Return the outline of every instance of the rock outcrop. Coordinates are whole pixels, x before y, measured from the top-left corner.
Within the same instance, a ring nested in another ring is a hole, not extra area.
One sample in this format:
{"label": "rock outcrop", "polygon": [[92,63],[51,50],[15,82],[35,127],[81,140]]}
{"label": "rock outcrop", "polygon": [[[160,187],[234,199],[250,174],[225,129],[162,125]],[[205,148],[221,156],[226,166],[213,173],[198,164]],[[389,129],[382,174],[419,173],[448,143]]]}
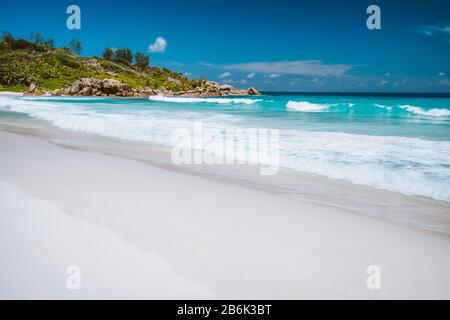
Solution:
{"label": "rock outcrop", "polygon": [[[57,96],[121,96],[125,97],[132,96],[146,96],[158,94],[177,96],[216,96],[239,95],[261,95],[254,87],[244,90],[239,90],[227,84],[221,85],[211,81],[206,81],[200,85],[190,90],[184,91],[173,91],[162,86],[158,89],[152,89],[148,87],[136,88],[132,88],[128,85],[122,83],[118,80],[114,79],[105,79],[101,80],[93,78],[81,78],[71,85],[55,90],[49,94]],[[25,94],[32,95],[39,95],[43,93],[36,90],[36,86],[32,87],[30,85],[30,90]]]}
{"label": "rock outcrop", "polygon": [[88,96],[105,96],[109,95],[122,96],[130,96],[132,91],[129,85],[123,84],[119,81],[115,79],[106,79],[102,80],[91,78],[83,78],[78,80],[71,85],[60,89],[58,89],[52,92],[53,95]]}

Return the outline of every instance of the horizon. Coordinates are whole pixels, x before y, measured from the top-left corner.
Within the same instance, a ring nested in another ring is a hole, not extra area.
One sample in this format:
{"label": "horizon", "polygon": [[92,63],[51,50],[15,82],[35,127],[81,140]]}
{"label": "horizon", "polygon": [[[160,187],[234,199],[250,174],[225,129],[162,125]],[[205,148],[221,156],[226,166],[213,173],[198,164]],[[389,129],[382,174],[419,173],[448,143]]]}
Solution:
{"label": "horizon", "polygon": [[[288,5],[286,1],[261,1],[256,7],[252,1],[240,3],[239,10],[233,10],[233,2],[218,1],[206,6],[205,0],[198,0],[188,4],[175,0],[165,3],[151,3],[135,0],[127,12],[122,12],[120,4],[103,1],[93,3],[83,0],[72,3],[79,6],[81,11],[81,29],[69,30],[66,26],[67,8],[71,3],[55,3],[45,0],[38,4],[30,1],[8,4],[8,9],[0,11],[0,30],[7,30],[17,37],[29,39],[31,32],[38,32],[46,38],[54,38],[58,47],[66,45],[72,39],[80,40],[83,48],[81,56],[101,56],[104,48],[129,48],[134,52],[140,51],[150,55],[150,64],[183,73],[190,78],[204,77],[222,84],[230,84],[238,88],[254,86],[261,91],[284,92],[325,92],[450,93],[450,4],[438,0],[428,1],[421,0],[411,1],[406,5],[401,1],[376,1],[381,10],[381,30],[371,30],[366,27],[366,21],[370,15],[365,12],[369,3],[351,0],[342,5],[327,1],[315,4],[301,2]],[[24,13],[23,5],[29,9]]]}
{"label": "horizon", "polygon": [[416,91],[418,92],[384,91],[371,91],[373,92],[367,91],[307,91],[281,91],[265,90],[261,90],[261,94],[268,93],[273,93],[294,94],[311,95],[316,94],[331,95],[335,94],[336,95],[355,95],[360,96],[364,95],[371,96],[369,95],[378,96],[397,96],[401,97],[403,95],[406,97],[416,96],[433,97],[450,97],[450,92],[422,92]]}

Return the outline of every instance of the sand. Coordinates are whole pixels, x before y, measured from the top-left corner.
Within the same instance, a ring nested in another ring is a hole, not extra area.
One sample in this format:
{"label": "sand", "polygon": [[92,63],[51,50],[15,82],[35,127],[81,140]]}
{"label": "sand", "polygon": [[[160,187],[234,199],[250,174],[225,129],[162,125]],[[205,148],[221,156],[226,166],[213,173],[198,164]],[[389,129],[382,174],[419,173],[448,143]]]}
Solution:
{"label": "sand", "polygon": [[[296,199],[291,199],[263,191],[152,166],[141,162],[107,155],[59,147],[39,138],[0,131],[0,245],[2,257],[0,261],[0,298],[102,298],[271,299],[345,299],[450,298],[450,241],[448,236],[392,224],[356,214],[352,211]],[[69,290],[66,285],[68,277],[66,270],[71,265],[79,265],[81,272],[81,290]],[[367,286],[367,267],[377,264],[381,271],[381,290],[369,290]]]}

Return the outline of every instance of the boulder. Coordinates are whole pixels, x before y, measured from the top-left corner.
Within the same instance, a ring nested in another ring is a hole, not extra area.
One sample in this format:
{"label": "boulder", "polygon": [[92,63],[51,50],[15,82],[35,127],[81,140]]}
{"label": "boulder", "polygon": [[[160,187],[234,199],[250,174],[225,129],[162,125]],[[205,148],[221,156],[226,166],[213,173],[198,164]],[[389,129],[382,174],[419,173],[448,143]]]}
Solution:
{"label": "boulder", "polygon": [[259,91],[255,88],[254,87],[250,87],[247,91],[248,95],[260,95]]}
{"label": "boulder", "polygon": [[87,96],[91,95],[91,87],[85,87],[79,91],[79,95]]}
{"label": "boulder", "polygon": [[82,88],[87,87],[88,87],[92,86],[94,82],[97,79],[89,78],[82,78],[80,81],[80,85]]}
{"label": "boulder", "polygon": [[75,82],[68,90],[68,94],[73,95],[77,95],[80,90],[80,86],[79,82]]}
{"label": "boulder", "polygon": [[220,90],[230,91],[234,89],[233,86],[232,86],[228,84],[223,84],[225,85],[221,85],[220,88],[219,86]]}
{"label": "boulder", "polygon": [[102,92],[108,94],[116,94],[116,93],[129,90],[129,86],[121,83],[120,81],[113,79],[104,79],[102,83]]}
{"label": "boulder", "polygon": [[181,85],[181,81],[177,79],[170,77],[168,77],[168,81],[174,83],[178,85]]}
{"label": "boulder", "polygon": [[100,69],[101,67],[100,63],[95,59],[90,59],[86,61],[85,60],[85,65],[94,69]]}

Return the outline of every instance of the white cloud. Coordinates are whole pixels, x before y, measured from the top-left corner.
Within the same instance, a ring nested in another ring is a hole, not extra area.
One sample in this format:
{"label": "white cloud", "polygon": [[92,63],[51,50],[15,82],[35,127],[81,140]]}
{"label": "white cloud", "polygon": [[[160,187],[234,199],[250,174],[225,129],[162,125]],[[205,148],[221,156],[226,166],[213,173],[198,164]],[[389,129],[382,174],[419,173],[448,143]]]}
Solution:
{"label": "white cloud", "polygon": [[166,40],[162,37],[161,36],[157,37],[154,43],[150,45],[149,44],[148,51],[151,52],[157,53],[161,53],[165,52],[167,45],[168,45]]}
{"label": "white cloud", "polygon": [[231,79],[226,79],[221,82],[224,84],[240,85],[244,85],[248,83],[246,79],[235,80]]}
{"label": "white cloud", "polygon": [[205,67],[214,67],[214,64],[207,62],[201,61],[197,63],[199,65]]}
{"label": "white cloud", "polygon": [[220,73],[219,78],[226,78],[232,75],[231,74],[230,72],[225,72],[221,74]]}
{"label": "white cloud", "polygon": [[438,86],[441,86],[450,87],[450,81],[447,79],[441,79],[443,80],[439,80],[437,83]]}
{"label": "white cloud", "polygon": [[255,73],[251,73],[247,75],[246,78],[251,79],[255,77],[257,75]]}
{"label": "white cloud", "polygon": [[388,72],[383,75],[384,76],[389,77],[391,74]]}
{"label": "white cloud", "polygon": [[445,76],[446,74],[442,72],[438,73],[438,76]]}
{"label": "white cloud", "polygon": [[450,22],[447,22],[443,23],[439,23],[432,25],[426,26],[419,29],[419,33],[424,35],[431,36],[438,34],[441,34],[450,35]]}
{"label": "white cloud", "polygon": [[319,85],[322,85],[326,83],[326,80],[322,80],[317,77],[315,77],[309,81],[311,82],[311,83]]}
{"label": "white cloud", "polygon": [[277,78],[281,76],[278,74],[273,73],[268,76],[270,78]]}
{"label": "white cloud", "polygon": [[403,79],[402,81],[398,81],[394,82],[393,87],[397,87],[406,85],[408,81],[406,80],[408,79]]}
{"label": "white cloud", "polygon": [[339,76],[344,74],[354,67],[350,65],[338,64],[326,64],[318,60],[300,60],[298,61],[285,61],[263,62],[253,62],[228,65],[222,67],[229,69],[245,71],[274,74],[295,74],[311,76],[319,75],[323,76],[328,75]]}
{"label": "white cloud", "polygon": [[386,80],[382,80],[376,85],[379,86],[383,86],[389,83],[390,82]]}

